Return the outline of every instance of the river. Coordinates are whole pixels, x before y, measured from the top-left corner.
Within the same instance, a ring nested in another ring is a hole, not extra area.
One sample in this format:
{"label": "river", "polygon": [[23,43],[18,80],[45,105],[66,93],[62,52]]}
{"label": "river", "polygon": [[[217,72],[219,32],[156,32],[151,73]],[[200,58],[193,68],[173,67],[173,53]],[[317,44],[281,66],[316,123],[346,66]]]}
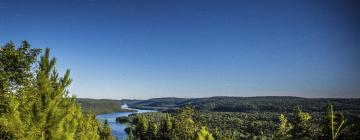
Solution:
{"label": "river", "polygon": [[125,131],[125,127],[126,129],[127,125],[119,123],[116,122],[116,118],[122,116],[127,116],[130,114],[138,113],[153,112],[157,112],[154,110],[144,110],[128,108],[126,104],[122,106],[125,110],[126,109],[136,110],[138,112],[118,112],[107,114],[101,114],[96,116],[96,118],[101,120],[101,122],[104,122],[105,119],[107,119],[110,125],[112,132],[112,133],[116,138],[118,140],[125,140],[127,136],[127,135]]}

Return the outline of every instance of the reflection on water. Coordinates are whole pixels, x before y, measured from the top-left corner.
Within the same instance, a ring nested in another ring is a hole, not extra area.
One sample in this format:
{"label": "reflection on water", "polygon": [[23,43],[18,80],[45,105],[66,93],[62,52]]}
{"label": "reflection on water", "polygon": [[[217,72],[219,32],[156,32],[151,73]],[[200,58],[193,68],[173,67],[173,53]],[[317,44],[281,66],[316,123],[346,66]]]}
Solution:
{"label": "reflection on water", "polygon": [[[112,130],[112,134],[116,137],[117,140],[125,140],[127,136],[126,131],[125,133],[125,129],[127,126],[125,124],[121,124],[116,122],[116,118],[122,116],[128,116],[130,114],[136,113],[153,112],[157,112],[153,110],[144,110],[134,109],[132,110],[137,110],[137,112],[121,112],[106,114],[101,114],[96,116],[96,118],[101,120],[102,122],[106,119],[107,119],[109,123]],[[126,107],[127,109],[127,105],[125,103]]]}

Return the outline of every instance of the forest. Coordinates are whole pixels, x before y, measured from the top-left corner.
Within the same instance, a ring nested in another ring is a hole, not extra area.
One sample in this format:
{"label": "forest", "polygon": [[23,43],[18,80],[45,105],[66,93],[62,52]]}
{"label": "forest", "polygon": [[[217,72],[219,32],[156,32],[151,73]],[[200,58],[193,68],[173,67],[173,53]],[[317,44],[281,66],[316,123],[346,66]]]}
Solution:
{"label": "forest", "polygon": [[170,110],[180,108],[189,105],[193,106],[195,109],[203,111],[228,112],[251,112],[255,111],[276,112],[292,112],[294,108],[300,105],[303,110],[311,112],[323,112],[329,101],[333,104],[338,111],[346,112],[359,113],[360,109],[360,99],[356,98],[347,99],[345,98],[306,98],[286,96],[273,96],[251,97],[232,97],[218,96],[220,97],[198,98],[155,98],[147,100],[135,100],[131,102],[129,101],[125,102],[131,107],[137,108],[154,109],[161,109]]}
{"label": "forest", "polygon": [[105,99],[97,99],[81,98],[77,98],[77,101],[80,105],[83,113],[87,113],[91,112],[95,114],[95,115],[100,114],[104,114],[114,112],[130,112],[134,110],[130,110],[121,108],[121,106],[123,103],[123,102],[119,100]]}
{"label": "forest", "polygon": [[320,99],[293,97],[221,97],[199,98],[157,98],[146,100],[109,100],[79,99],[69,94],[68,87],[72,82],[69,69],[61,76],[55,66],[57,59],[50,57],[50,49],[31,48],[27,41],[23,41],[20,46],[16,46],[11,41],[0,48],[0,140],[7,140],[19,139],[24,140],[79,140],[107,140],[114,139],[108,120],[103,123],[95,117],[95,114],[128,111],[120,107],[121,104],[127,104],[133,108],[155,109],[159,112],[153,112],[136,114],[116,119],[120,122],[128,124],[127,132],[129,140],[218,140],[277,139],[281,140],[290,139],[314,139],[325,140],[360,139],[360,99]]}
{"label": "forest", "polygon": [[[213,97],[209,98],[194,98],[190,99],[180,98],[158,98],[140,101],[128,102],[131,107],[135,107],[150,109],[161,109],[161,111],[141,114],[134,114],[127,117],[122,117],[118,118],[118,122],[131,124],[127,130],[129,134],[139,137],[143,133],[153,134],[154,128],[158,128],[158,134],[145,139],[164,139],[162,135],[172,135],[173,139],[181,138],[178,133],[186,133],[180,130],[190,130],[187,128],[181,128],[177,122],[192,122],[191,126],[193,131],[189,135],[196,139],[199,135],[196,130],[206,131],[206,134],[211,134],[211,138],[201,138],[206,139],[235,140],[238,139],[318,139],[322,140],[331,139],[358,139],[360,136],[359,110],[360,112],[359,99],[334,99],[336,98],[323,99],[290,97]],[[172,130],[163,131],[171,126]],[[179,114],[181,119],[186,120],[179,120]]]}

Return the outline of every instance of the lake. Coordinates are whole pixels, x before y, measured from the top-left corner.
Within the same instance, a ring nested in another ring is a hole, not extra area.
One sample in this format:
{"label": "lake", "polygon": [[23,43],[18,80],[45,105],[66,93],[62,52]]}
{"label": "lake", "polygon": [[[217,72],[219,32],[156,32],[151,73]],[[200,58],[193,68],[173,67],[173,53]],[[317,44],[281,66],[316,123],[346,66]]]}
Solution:
{"label": "lake", "polygon": [[107,119],[110,125],[112,132],[112,133],[116,138],[118,140],[125,140],[127,137],[127,133],[126,135],[125,128],[128,126],[125,124],[117,123],[116,120],[117,117],[126,116],[130,115],[131,114],[138,113],[153,112],[157,112],[154,110],[143,110],[137,109],[127,108],[127,105],[123,105],[123,108],[126,109],[137,110],[137,112],[118,112],[107,114],[101,114],[96,116],[96,118],[101,120],[102,123]]}

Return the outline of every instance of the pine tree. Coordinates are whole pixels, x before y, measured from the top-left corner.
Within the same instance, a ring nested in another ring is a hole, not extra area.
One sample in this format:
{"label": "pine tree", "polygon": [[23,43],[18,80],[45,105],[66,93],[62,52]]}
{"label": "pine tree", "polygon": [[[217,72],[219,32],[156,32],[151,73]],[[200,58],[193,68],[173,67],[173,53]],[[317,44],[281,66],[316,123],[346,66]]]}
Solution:
{"label": "pine tree", "polygon": [[151,123],[153,124],[150,124],[148,132],[149,139],[153,140],[157,140],[158,138],[158,127],[156,123]]}
{"label": "pine tree", "polygon": [[32,133],[29,135],[35,139],[42,139],[40,140],[55,138],[60,138],[60,132],[64,132],[62,125],[69,114],[68,113],[64,103],[66,99],[64,98],[67,94],[66,87],[70,85],[71,81],[69,77],[69,71],[66,72],[63,78],[60,78],[54,67],[56,60],[55,58],[50,59],[49,54],[50,50],[46,49],[45,55],[41,57],[40,66],[37,76],[37,99],[34,104],[32,108]]}
{"label": "pine tree", "polygon": [[[90,119],[84,119],[79,105],[77,103],[75,97],[69,97],[67,89],[71,82],[69,76],[70,72],[67,70],[64,76],[60,77],[54,67],[56,62],[55,58],[50,59],[49,54],[50,50],[46,49],[45,54],[42,56],[37,70],[34,69],[34,64],[37,60],[37,56],[40,52],[40,49],[30,49],[30,46],[25,40],[20,47],[16,48],[11,42],[0,48],[0,135],[0,139],[43,139],[63,139],[68,140],[76,138],[85,134],[92,137],[84,137],[84,139],[99,139],[99,135],[98,131],[99,125],[94,116]],[[87,123],[92,124],[85,127],[81,126]],[[87,133],[85,132],[92,129],[92,132]]]}
{"label": "pine tree", "polygon": [[335,140],[340,138],[344,129],[347,127],[345,125],[346,121],[344,115],[336,116],[333,110],[333,105],[329,104],[331,103],[329,102],[325,113],[324,122],[323,121],[324,126],[322,128],[322,132],[323,134],[322,139],[328,139]]}
{"label": "pine tree", "polygon": [[222,140],[226,138],[221,134],[221,133],[217,127],[216,127],[213,132],[215,140],[216,139]]}
{"label": "pine tree", "polygon": [[82,115],[80,107],[77,103],[75,97],[71,97],[73,98],[65,98],[63,105],[67,110],[67,114],[63,122],[60,127],[61,127],[60,131],[59,138],[62,139],[70,140],[75,138],[77,130],[78,125],[80,124],[81,120],[80,120]]}
{"label": "pine tree", "polygon": [[163,140],[171,140],[172,136],[173,129],[173,125],[171,124],[173,124],[171,116],[168,114],[166,114],[166,116],[164,120],[162,121],[160,129],[160,139]]}
{"label": "pine tree", "polygon": [[9,139],[19,139],[23,137],[23,132],[24,130],[18,109],[19,104],[15,97],[13,95],[9,95],[7,99],[7,101],[2,100],[2,101],[7,102],[7,110],[6,112],[2,112],[0,116],[0,139],[6,140]]}
{"label": "pine tree", "polygon": [[141,139],[142,140],[147,140],[149,138],[148,135],[149,122],[147,118],[145,117],[147,116],[141,115],[138,118],[138,122],[136,126],[136,134],[137,138]]}
{"label": "pine tree", "polygon": [[133,129],[131,126],[129,129],[129,133],[127,139],[128,140],[134,140]]}
{"label": "pine tree", "polygon": [[290,133],[291,129],[292,131],[293,126],[291,124],[283,114],[282,113],[279,117],[280,124],[277,128],[275,135],[273,137],[274,139],[283,140],[291,139],[292,137]]}
{"label": "pine tree", "polygon": [[312,117],[311,117],[309,113],[305,112],[304,112],[299,108],[301,107],[297,107],[297,112],[296,119],[294,123],[294,128],[292,130],[292,134],[293,138],[298,139],[312,139],[312,134],[311,123],[310,121]]}
{"label": "pine tree", "polygon": [[196,138],[195,136],[196,140],[214,140],[214,138],[211,133],[207,130],[207,128],[203,126],[204,127],[200,127],[202,128],[196,133]]}
{"label": "pine tree", "polygon": [[179,110],[178,111],[178,112],[174,117],[173,130],[174,128],[174,138],[172,139],[193,139],[195,135],[195,123],[192,118],[192,117],[194,114],[194,110],[190,107],[185,107]]}
{"label": "pine tree", "polygon": [[105,119],[103,126],[101,130],[101,139],[104,140],[114,140],[114,138],[111,133],[111,129],[109,124],[107,119],[106,121]]}
{"label": "pine tree", "polygon": [[91,112],[87,113],[89,114],[83,115],[81,117],[80,122],[78,126],[75,139],[80,140],[90,140],[88,139],[95,140],[99,140],[100,138],[100,133],[99,131],[100,127],[100,122],[96,119],[94,114]]}

